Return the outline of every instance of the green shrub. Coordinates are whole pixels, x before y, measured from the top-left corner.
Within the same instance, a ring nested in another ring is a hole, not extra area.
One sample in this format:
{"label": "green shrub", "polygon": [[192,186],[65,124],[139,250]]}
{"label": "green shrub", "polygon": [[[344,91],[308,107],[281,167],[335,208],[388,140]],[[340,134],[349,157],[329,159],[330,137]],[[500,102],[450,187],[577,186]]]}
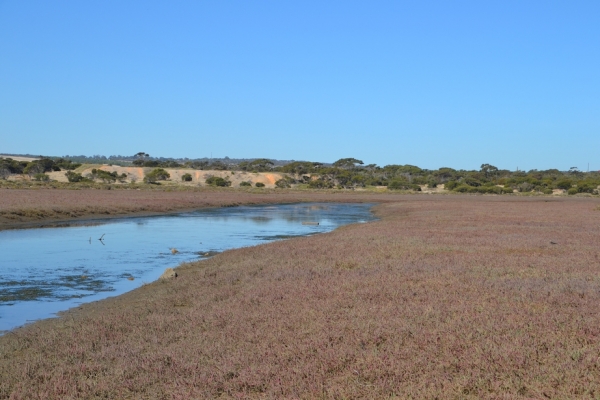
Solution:
{"label": "green shrub", "polygon": [[503,192],[503,188],[496,186],[483,186],[478,189],[480,189],[480,193],[493,194],[502,194]]}
{"label": "green shrub", "polygon": [[449,181],[444,184],[444,188],[448,190],[454,190],[460,184],[456,181],[453,180]]}
{"label": "green shrub", "polygon": [[210,185],[211,186],[223,187],[227,187],[231,185],[230,181],[223,178],[214,176],[210,176],[205,180],[206,184]]}
{"label": "green shrub", "polygon": [[318,179],[311,179],[308,183],[309,188],[316,189],[322,189],[333,188],[334,186],[335,185],[331,182],[320,178]]}
{"label": "green shrub", "polygon": [[36,162],[31,162],[24,168],[23,173],[28,175],[33,178],[37,175],[46,172],[43,164]]}
{"label": "green shrub", "polygon": [[462,193],[466,193],[470,191],[473,188],[470,186],[465,184],[461,184],[457,186],[452,190],[454,191]]}
{"label": "green shrub", "polygon": [[147,183],[156,183],[161,180],[165,180],[169,178],[170,178],[170,174],[165,170],[162,168],[157,168],[146,174],[144,178],[144,182]]}
{"label": "green shrub", "polygon": [[188,173],[184,173],[186,174],[183,174],[181,178],[183,182],[188,182],[192,181],[192,175]]}
{"label": "green shrub", "polygon": [[594,193],[592,192],[596,189],[596,185],[593,184],[588,182],[581,182],[577,184],[577,189],[578,193]]}
{"label": "green shrub", "polygon": [[561,179],[554,184],[554,187],[559,189],[568,190],[572,187],[572,181],[569,179]]}
{"label": "green shrub", "polygon": [[398,180],[393,180],[389,182],[387,186],[389,190],[408,190],[421,191],[421,187],[419,185],[415,184],[409,183],[405,180],[401,179],[396,179]]}
{"label": "green shrub", "polygon": [[569,195],[574,195],[578,193],[578,192],[577,188],[570,188],[570,190],[569,188],[567,192],[568,194]]}
{"label": "green shrub", "polygon": [[80,174],[74,172],[70,170],[65,173],[65,175],[69,182],[80,182],[91,181]]}
{"label": "green shrub", "polygon": [[544,189],[542,192],[547,195],[549,195],[553,194],[553,190],[548,188],[549,189]]}
{"label": "green shrub", "polygon": [[32,179],[36,181],[41,181],[46,182],[50,180],[49,176],[43,173],[36,173],[33,177]]}
{"label": "green shrub", "polygon": [[472,177],[466,177],[465,179],[465,183],[470,186],[477,187],[482,185],[482,183],[478,180]]}
{"label": "green shrub", "polygon": [[115,171],[110,172],[99,169],[91,169],[90,179],[94,180],[98,179],[105,183],[113,183],[117,180],[124,182],[128,176],[124,173],[120,175]]}
{"label": "green shrub", "polygon": [[10,169],[5,166],[0,164],[0,179],[7,179],[11,174],[11,173]]}
{"label": "green shrub", "polygon": [[261,182],[256,182],[255,185],[255,187],[265,187],[265,184]]}
{"label": "green shrub", "polygon": [[61,158],[57,160],[54,163],[56,167],[60,168],[60,170],[65,170],[70,171],[75,169],[83,165],[79,163],[75,163],[70,160],[66,160],[66,159]]}
{"label": "green shrub", "polygon": [[275,186],[278,188],[291,188],[291,186],[289,182],[285,179],[280,179],[275,182]]}
{"label": "green shrub", "polygon": [[251,182],[245,181],[241,181],[243,182],[240,182],[239,186],[242,187],[251,187]]}
{"label": "green shrub", "polygon": [[531,183],[527,182],[523,182],[517,186],[518,191],[521,192],[530,192],[532,191],[534,187]]}
{"label": "green shrub", "polygon": [[429,181],[428,179],[427,186],[429,188],[436,188],[438,184],[438,182],[432,179],[430,179]]}

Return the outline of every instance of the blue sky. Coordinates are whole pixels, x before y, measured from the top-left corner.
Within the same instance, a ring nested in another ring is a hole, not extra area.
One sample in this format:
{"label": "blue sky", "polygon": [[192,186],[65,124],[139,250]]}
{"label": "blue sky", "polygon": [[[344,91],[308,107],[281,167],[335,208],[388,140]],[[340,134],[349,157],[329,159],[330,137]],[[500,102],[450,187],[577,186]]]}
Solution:
{"label": "blue sky", "polygon": [[346,156],[377,164],[411,164],[426,168],[452,167],[477,170],[483,162],[507,169],[588,168],[600,170],[600,2],[596,1],[208,1],[56,1],[0,0],[0,153],[131,155],[143,150],[153,156],[190,157],[274,158],[331,162]]}

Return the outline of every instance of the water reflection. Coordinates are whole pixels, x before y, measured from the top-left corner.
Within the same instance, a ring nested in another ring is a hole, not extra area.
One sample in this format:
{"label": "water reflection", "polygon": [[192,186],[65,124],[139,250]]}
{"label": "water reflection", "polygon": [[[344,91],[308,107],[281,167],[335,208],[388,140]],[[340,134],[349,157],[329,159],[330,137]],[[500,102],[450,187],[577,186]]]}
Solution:
{"label": "water reflection", "polygon": [[[183,262],[206,258],[228,249],[329,231],[347,223],[364,222],[373,219],[369,204],[316,204],[312,203],[208,209],[167,216],[98,221],[68,228],[52,228],[2,231],[0,235],[0,331],[21,325],[27,321],[46,317],[84,302],[97,300],[126,292],[158,278],[165,268],[176,266]],[[319,222],[319,225],[303,225],[302,222]]]}

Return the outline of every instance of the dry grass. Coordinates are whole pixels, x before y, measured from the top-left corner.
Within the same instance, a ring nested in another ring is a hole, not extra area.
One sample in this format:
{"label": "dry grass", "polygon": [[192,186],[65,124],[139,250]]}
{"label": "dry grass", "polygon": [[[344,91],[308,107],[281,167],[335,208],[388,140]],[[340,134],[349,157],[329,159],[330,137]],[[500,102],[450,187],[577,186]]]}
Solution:
{"label": "dry grass", "polygon": [[225,252],[212,259],[179,267],[177,279],[152,283],[119,297],[85,305],[59,319],[33,324],[0,338],[0,398],[28,399],[43,398],[390,398],[596,398],[600,397],[600,263],[598,243],[600,220],[596,200],[439,196],[408,196],[376,208],[381,221],[344,227],[331,233]]}

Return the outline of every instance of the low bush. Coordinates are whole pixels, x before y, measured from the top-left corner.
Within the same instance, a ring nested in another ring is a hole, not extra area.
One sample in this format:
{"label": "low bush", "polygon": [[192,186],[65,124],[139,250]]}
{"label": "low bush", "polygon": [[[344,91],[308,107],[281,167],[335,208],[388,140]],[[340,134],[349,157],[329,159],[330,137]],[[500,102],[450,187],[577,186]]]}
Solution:
{"label": "low bush", "polygon": [[578,192],[577,188],[570,188],[570,190],[569,188],[567,192],[568,194],[569,195],[574,195],[578,193]]}
{"label": "low bush", "polygon": [[588,182],[581,182],[583,183],[578,183],[576,188],[578,193],[593,193],[596,188],[596,185],[593,184]]}
{"label": "low bush", "polygon": [[211,186],[223,187],[227,187],[231,185],[230,181],[223,178],[214,176],[210,176],[205,180],[206,184],[210,185]]}
{"label": "low bush", "polygon": [[192,175],[188,173],[186,173],[182,175],[181,180],[185,182],[189,182],[192,181]]}
{"label": "low bush", "polygon": [[239,186],[242,187],[251,187],[251,182],[245,181],[241,181],[243,182],[240,182]]}
{"label": "low bush", "polygon": [[101,169],[92,169],[89,176],[92,181],[98,179],[105,183],[113,183],[118,180],[123,183],[127,178],[127,176],[124,172],[120,175],[115,171],[111,172],[105,171]]}
{"label": "low bush", "polygon": [[461,184],[457,186],[452,190],[454,191],[462,193],[468,193],[473,188],[470,186],[465,184]]}
{"label": "low bush", "polygon": [[554,187],[558,189],[569,190],[572,186],[572,181],[569,179],[561,179],[554,184]]}
{"label": "low bush", "polygon": [[23,173],[28,175],[33,178],[37,175],[46,172],[46,171],[43,164],[36,162],[31,162],[23,169]]}
{"label": "low bush", "polygon": [[84,182],[88,181],[89,182],[90,180],[82,176],[82,174],[73,172],[73,171],[68,170],[65,174],[69,182]]}
{"label": "low bush", "polygon": [[482,185],[482,182],[472,177],[466,177],[465,179],[465,183],[470,186],[475,187],[477,187]]}
{"label": "low bush", "polygon": [[146,174],[144,178],[144,182],[147,183],[156,183],[161,180],[166,180],[170,178],[170,174],[165,170],[161,168],[157,168]]}
{"label": "low bush", "polygon": [[70,160],[65,160],[67,159],[60,158],[54,162],[54,165],[62,170],[64,170],[71,171],[81,166],[83,164],[77,163],[75,163]]}
{"label": "low bush", "polygon": [[308,182],[308,186],[312,189],[326,189],[333,188],[334,186],[333,182],[327,181],[323,179],[319,178],[320,179],[312,179]]}
{"label": "low bush", "polygon": [[452,180],[450,181],[449,181],[444,184],[444,188],[448,190],[454,190],[458,185],[459,187],[459,182]]}
{"label": "low bush", "polygon": [[2,165],[0,165],[0,179],[7,179],[11,174],[11,173],[10,169]]}
{"label": "low bush", "polygon": [[517,190],[520,192],[530,192],[532,191],[534,187],[531,183],[527,182],[523,182],[517,186]]}
{"label": "low bush", "polygon": [[41,181],[46,182],[50,180],[49,176],[43,173],[36,173],[33,177],[32,179],[36,181]]}
{"label": "low bush", "polygon": [[502,194],[503,192],[503,188],[496,186],[482,186],[481,189],[480,193],[495,194]]}
{"label": "low bush", "polygon": [[275,186],[278,188],[291,188],[291,184],[285,179],[280,179],[275,182]]}
{"label": "low bush", "polygon": [[419,185],[410,183],[405,180],[393,180],[389,182],[387,186],[389,190],[408,190],[421,191],[421,187]]}
{"label": "low bush", "polygon": [[548,188],[549,189],[545,189],[541,192],[543,192],[543,194],[549,195],[553,194],[553,190]]}
{"label": "low bush", "polygon": [[255,187],[265,187],[265,184],[261,182],[256,182],[255,185]]}

